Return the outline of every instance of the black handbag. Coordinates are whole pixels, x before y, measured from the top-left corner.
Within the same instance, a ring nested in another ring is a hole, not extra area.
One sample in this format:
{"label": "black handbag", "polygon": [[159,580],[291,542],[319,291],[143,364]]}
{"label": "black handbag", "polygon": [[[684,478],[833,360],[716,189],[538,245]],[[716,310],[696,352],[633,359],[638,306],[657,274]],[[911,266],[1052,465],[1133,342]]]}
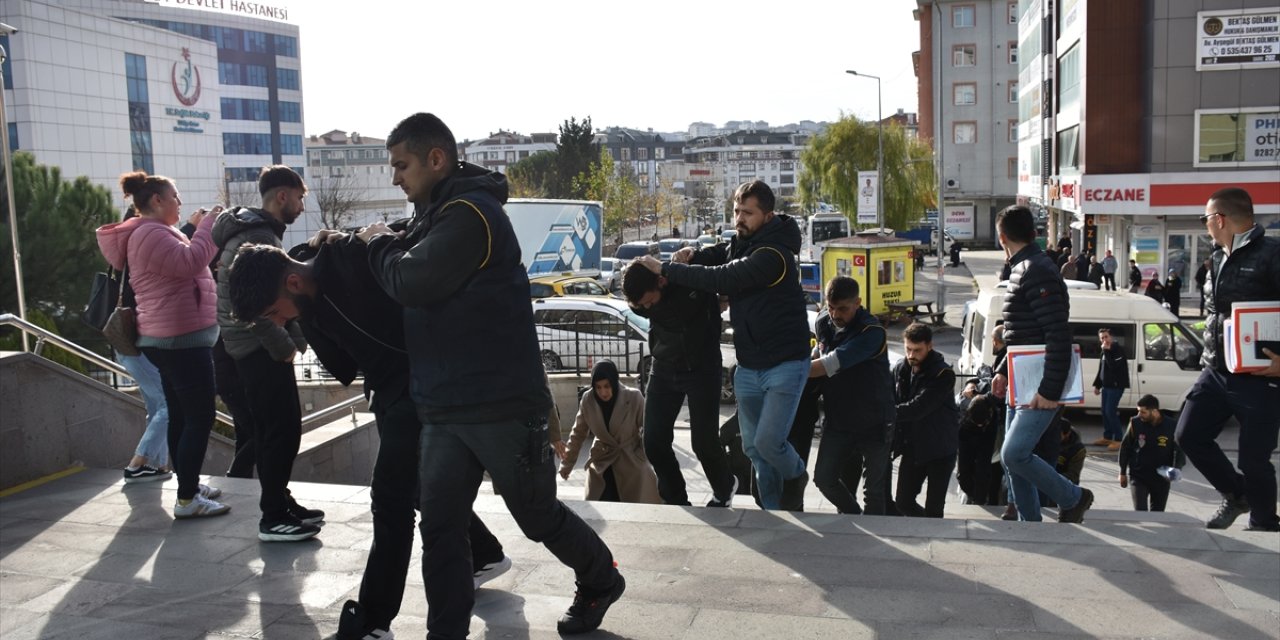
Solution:
{"label": "black handbag", "polygon": [[[120,354],[128,356],[137,356],[141,353],[137,346],[138,335],[135,308],[123,306],[124,287],[120,285],[114,309],[110,314],[102,330],[103,334],[113,349]],[[127,262],[121,277],[121,283],[127,282],[128,272]]]}
{"label": "black handbag", "polygon": [[110,269],[106,272],[100,272],[95,274],[88,303],[81,317],[84,323],[98,331],[102,331],[121,297],[121,281],[113,277],[115,271]]}

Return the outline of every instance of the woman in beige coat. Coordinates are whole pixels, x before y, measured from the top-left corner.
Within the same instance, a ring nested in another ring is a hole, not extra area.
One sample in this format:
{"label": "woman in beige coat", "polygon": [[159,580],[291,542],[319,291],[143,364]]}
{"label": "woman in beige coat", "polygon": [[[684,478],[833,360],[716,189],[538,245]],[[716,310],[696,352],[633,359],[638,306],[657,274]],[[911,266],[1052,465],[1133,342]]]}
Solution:
{"label": "woman in beige coat", "polygon": [[592,389],[583,395],[559,474],[566,480],[574,467],[589,430],[595,441],[589,453],[585,499],[592,500],[661,504],[655,474],[643,450],[643,420],[644,398],[638,390],[620,385],[617,367],[611,361],[601,360],[592,369]]}

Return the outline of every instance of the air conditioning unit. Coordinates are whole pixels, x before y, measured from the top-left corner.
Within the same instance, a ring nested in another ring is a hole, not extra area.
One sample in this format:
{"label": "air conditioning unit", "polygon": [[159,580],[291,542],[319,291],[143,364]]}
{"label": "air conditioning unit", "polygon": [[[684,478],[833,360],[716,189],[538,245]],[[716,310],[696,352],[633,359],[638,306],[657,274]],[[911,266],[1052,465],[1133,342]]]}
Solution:
{"label": "air conditioning unit", "polygon": [[946,189],[951,190],[959,190],[960,186],[959,180],[954,178],[947,178],[944,183]]}

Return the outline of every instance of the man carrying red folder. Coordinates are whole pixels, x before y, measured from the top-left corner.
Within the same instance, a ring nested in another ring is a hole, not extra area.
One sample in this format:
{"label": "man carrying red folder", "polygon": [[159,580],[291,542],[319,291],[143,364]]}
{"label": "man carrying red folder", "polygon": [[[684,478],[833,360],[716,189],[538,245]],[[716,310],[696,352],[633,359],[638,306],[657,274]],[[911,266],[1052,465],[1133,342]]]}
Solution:
{"label": "man carrying red folder", "polygon": [[[1244,189],[1229,187],[1213,192],[1200,219],[1216,245],[1211,261],[1205,293],[1207,314],[1204,334],[1203,371],[1189,392],[1177,426],[1177,441],[1189,460],[1224,497],[1221,506],[1207,524],[1209,529],[1227,529],[1241,514],[1250,513],[1248,531],[1280,531],[1276,510],[1277,487],[1275,469],[1270,459],[1277,446],[1280,417],[1280,354],[1264,348],[1271,362],[1267,368],[1250,373],[1231,373],[1226,366],[1223,322],[1231,317],[1233,303],[1280,300],[1280,239],[1264,235],[1263,227],[1255,223],[1252,199]],[[1238,473],[1216,442],[1228,418],[1234,415],[1239,423]]]}
{"label": "man carrying red folder", "polygon": [[[1021,521],[1041,521],[1039,492],[1043,493],[1060,506],[1059,522],[1080,523],[1093,501],[1093,492],[1078,486],[1057,472],[1053,466],[1032,453],[1035,446],[1058,412],[1071,372],[1073,354],[1069,324],[1069,302],[1065,285],[1058,270],[1035,242],[1034,216],[1026,206],[1005,207],[998,215],[996,223],[1000,241],[1012,267],[1003,309],[1004,339],[1008,345],[1044,345],[1044,371],[1030,406],[1010,406],[1006,420],[1006,436],[1001,451],[1002,460],[1010,475],[1012,496]],[[1004,395],[1010,375],[1007,357],[997,364],[993,385],[996,395]]]}

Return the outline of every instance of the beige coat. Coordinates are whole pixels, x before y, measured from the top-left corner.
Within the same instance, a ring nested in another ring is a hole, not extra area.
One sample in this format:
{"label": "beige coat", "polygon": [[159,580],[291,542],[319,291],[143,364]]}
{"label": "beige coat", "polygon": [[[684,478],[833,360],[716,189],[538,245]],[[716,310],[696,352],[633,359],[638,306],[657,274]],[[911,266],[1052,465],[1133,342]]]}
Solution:
{"label": "beige coat", "polygon": [[588,474],[585,495],[586,500],[599,500],[605,486],[603,472],[612,468],[622,502],[660,504],[656,475],[644,452],[643,433],[644,397],[638,390],[620,385],[621,389],[612,413],[610,424],[606,429],[601,408],[592,391],[584,392],[560,471],[573,468],[589,431],[595,438],[586,467]]}

